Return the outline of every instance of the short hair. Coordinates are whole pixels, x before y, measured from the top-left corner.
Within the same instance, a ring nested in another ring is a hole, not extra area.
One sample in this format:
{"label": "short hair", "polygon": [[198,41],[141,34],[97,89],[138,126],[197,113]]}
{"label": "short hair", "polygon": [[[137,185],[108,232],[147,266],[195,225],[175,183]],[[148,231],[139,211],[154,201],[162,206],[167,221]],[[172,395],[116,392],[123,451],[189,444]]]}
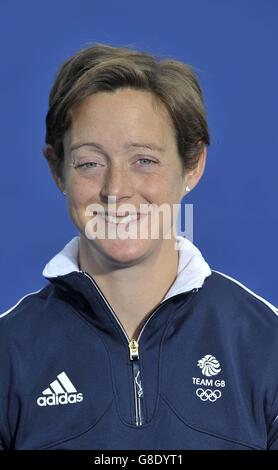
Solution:
{"label": "short hair", "polygon": [[162,60],[148,53],[139,51],[126,47],[115,47],[103,44],[95,44],[79,51],[73,55],[61,65],[49,96],[49,107],[46,118],[46,133],[45,142],[53,147],[58,164],[58,169],[61,169],[64,157],[63,141],[64,135],[71,125],[71,110],[87,97],[99,92],[112,92],[120,88],[129,88],[151,92],[154,97],[167,109],[172,120],[178,151],[183,163],[184,170],[195,169],[204,146],[210,144],[210,138],[201,88],[192,67],[175,59],[166,59]]}

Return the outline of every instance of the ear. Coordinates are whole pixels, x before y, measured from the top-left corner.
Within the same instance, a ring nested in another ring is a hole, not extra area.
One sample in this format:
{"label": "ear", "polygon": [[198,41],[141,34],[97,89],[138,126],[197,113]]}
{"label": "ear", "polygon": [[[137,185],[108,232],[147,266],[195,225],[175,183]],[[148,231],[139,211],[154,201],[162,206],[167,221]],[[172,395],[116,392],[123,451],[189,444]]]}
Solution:
{"label": "ear", "polygon": [[60,172],[59,163],[58,159],[54,151],[54,149],[51,145],[47,144],[43,150],[44,155],[47,161],[53,178],[56,184],[61,191],[62,192],[64,191],[65,187],[62,176],[61,176]]}
{"label": "ear", "polygon": [[203,148],[199,158],[197,166],[192,170],[186,172],[185,179],[185,193],[192,190],[198,183],[200,180],[204,172],[206,163],[207,150],[206,145],[203,145]]}

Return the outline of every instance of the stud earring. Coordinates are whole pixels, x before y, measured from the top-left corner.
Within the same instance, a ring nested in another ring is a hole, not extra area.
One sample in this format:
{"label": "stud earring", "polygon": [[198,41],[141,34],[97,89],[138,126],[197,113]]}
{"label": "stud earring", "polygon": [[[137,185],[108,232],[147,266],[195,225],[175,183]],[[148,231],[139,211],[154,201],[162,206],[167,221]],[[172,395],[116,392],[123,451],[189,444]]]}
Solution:
{"label": "stud earring", "polygon": [[188,186],[186,186],[185,190],[187,191],[185,192],[189,192],[190,191],[190,187]]}
{"label": "stud earring", "polygon": [[65,196],[67,196],[67,191],[65,189],[63,192],[64,197]]}

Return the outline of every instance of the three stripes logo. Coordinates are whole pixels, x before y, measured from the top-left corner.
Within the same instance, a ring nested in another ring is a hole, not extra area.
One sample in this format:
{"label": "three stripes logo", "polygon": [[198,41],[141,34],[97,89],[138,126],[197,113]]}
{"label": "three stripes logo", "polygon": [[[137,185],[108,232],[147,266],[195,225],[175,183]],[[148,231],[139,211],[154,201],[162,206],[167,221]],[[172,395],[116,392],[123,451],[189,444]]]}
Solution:
{"label": "three stripes logo", "polygon": [[42,396],[38,397],[37,402],[38,406],[48,406],[59,405],[72,404],[77,403],[83,401],[83,394],[78,392],[64,371],[58,375],[56,380],[53,381],[48,388],[47,388],[42,392]]}

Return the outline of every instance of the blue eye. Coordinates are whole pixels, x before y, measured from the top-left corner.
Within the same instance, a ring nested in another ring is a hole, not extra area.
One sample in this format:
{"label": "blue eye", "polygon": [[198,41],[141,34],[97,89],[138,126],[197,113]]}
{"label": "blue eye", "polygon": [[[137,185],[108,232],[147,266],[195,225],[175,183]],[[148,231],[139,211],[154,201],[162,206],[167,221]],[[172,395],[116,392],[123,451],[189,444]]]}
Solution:
{"label": "blue eye", "polygon": [[94,168],[98,165],[97,164],[96,162],[85,162],[87,163],[82,163],[76,164],[75,168],[82,168],[87,169]]}
{"label": "blue eye", "polygon": [[73,166],[73,167],[78,173],[80,175],[87,178],[94,177],[99,174],[99,172],[102,168],[104,165],[96,161],[89,161],[91,160],[86,161],[82,160],[78,161],[78,160],[68,165]]}
{"label": "blue eye", "polygon": [[158,162],[155,162],[155,161],[148,158],[141,158],[137,160],[141,164],[138,166],[152,166],[152,164],[156,164]]}

